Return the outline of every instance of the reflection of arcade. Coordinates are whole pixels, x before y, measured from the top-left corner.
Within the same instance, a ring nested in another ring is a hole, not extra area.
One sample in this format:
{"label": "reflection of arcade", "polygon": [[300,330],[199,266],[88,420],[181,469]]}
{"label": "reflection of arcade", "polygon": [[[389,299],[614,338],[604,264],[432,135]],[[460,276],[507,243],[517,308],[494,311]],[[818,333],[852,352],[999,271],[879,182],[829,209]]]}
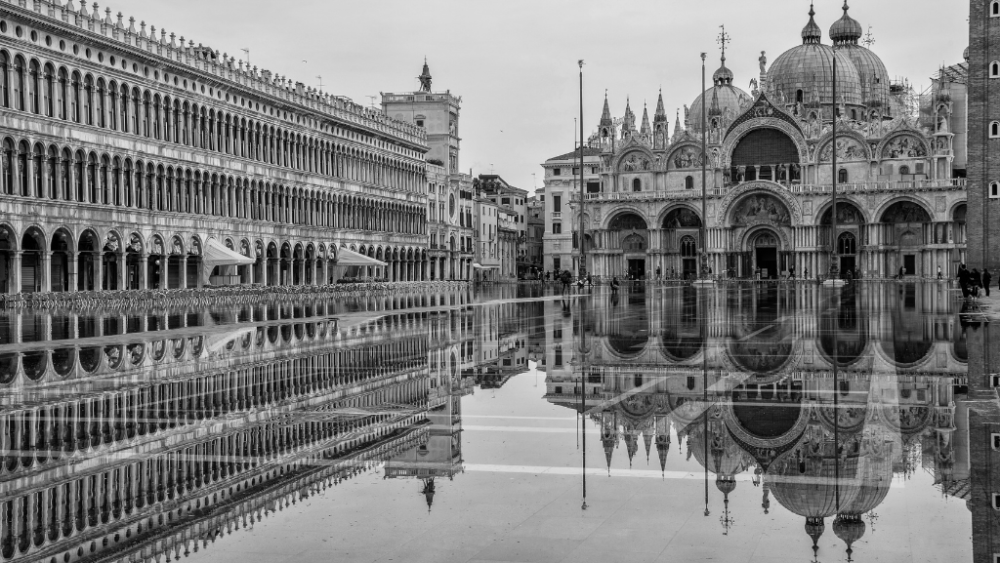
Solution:
{"label": "reflection of arcade", "polygon": [[[116,317],[78,318],[74,315],[47,315],[35,324],[94,333],[92,325],[103,327],[99,333],[63,342],[38,342],[20,345],[28,351],[3,354],[6,389],[0,431],[0,554],[3,558],[56,559],[111,555],[129,561],[177,558],[193,543],[215,541],[223,530],[247,525],[276,509],[429,442],[428,410],[448,401],[431,392],[428,332],[439,335],[456,325],[451,312],[372,315],[366,320],[339,323],[323,308],[309,305],[301,307],[262,307],[229,312],[126,316],[119,331]],[[5,319],[7,341],[30,341],[16,315]]]}
{"label": "reflection of arcade", "polygon": [[[710,293],[661,292],[591,313],[599,317],[586,361],[588,392],[585,402],[589,419],[598,424],[609,470],[615,450],[623,444],[630,464],[643,445],[648,459],[655,443],[661,469],[666,470],[672,430],[686,446],[688,454],[713,473],[726,508],[723,524],[728,526],[729,497],[737,492],[737,476],[750,471],[753,484],[762,486],[764,512],[771,509],[771,497],[788,510],[802,517],[815,549],[828,524],[849,550],[865,532],[863,517],[885,500],[891,480],[922,468],[934,476],[935,484],[945,493],[968,499],[968,461],[958,455],[963,446],[955,443],[954,386],[966,368],[945,305],[920,287],[909,287],[900,300],[893,290],[846,291],[830,302],[830,294],[815,290],[752,289]],[[550,372],[548,401],[578,410],[581,398],[558,372]],[[936,352],[948,362],[926,362]],[[658,333],[660,340],[644,339],[641,335]]]}

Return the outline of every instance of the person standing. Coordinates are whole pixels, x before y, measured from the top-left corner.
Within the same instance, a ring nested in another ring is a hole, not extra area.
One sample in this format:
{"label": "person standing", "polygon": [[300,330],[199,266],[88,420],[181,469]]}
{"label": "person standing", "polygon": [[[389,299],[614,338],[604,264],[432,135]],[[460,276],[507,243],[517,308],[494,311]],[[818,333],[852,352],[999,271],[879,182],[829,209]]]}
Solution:
{"label": "person standing", "polygon": [[975,297],[979,296],[982,286],[982,278],[981,274],[977,268],[975,268],[972,270],[970,282],[972,295]]}
{"label": "person standing", "polygon": [[982,280],[983,288],[987,297],[990,296],[990,284],[992,277],[988,270],[989,269],[984,268],[981,276]]}
{"label": "person standing", "polygon": [[964,298],[968,298],[970,294],[969,286],[970,282],[970,274],[966,267],[964,263],[959,265],[959,270],[957,276],[962,292]]}
{"label": "person standing", "polygon": [[944,279],[943,278],[942,269],[940,265],[937,268],[937,278],[940,280]]}

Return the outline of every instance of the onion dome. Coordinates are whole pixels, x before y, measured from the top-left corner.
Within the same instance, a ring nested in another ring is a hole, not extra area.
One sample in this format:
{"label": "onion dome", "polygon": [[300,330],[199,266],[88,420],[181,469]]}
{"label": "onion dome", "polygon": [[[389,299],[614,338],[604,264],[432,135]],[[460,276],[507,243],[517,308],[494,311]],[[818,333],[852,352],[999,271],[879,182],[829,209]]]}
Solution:
{"label": "onion dome", "polygon": [[725,58],[723,54],[720,67],[713,75],[713,86],[695,99],[690,108],[688,126],[694,133],[700,133],[702,129],[701,117],[703,105],[708,104],[705,108],[707,118],[729,114],[734,120],[743,110],[744,106],[751,101],[751,97],[744,91],[733,85],[734,75],[725,65]]}
{"label": "onion dome", "polygon": [[829,35],[835,46],[846,44],[857,44],[863,34],[862,25],[848,15],[849,6],[845,0],[843,7],[844,15],[832,25],[830,29]]}
{"label": "onion dome", "polygon": [[725,58],[723,55],[721,67],[717,69],[713,75],[713,82],[715,85],[732,84],[734,79],[734,75],[730,69],[725,65]]}
{"label": "onion dome", "polygon": [[[858,107],[863,105],[861,79],[857,68],[847,53],[820,42],[821,33],[813,18],[814,11],[810,8],[810,20],[803,32],[803,43],[786,51],[775,60],[768,71],[768,84],[781,99],[788,103],[803,102],[804,104],[815,99],[821,106],[841,105]],[[833,61],[837,60],[837,88],[838,100],[833,100]]]}
{"label": "onion dome", "polygon": [[810,4],[809,21],[802,31],[801,36],[803,40],[803,44],[820,43],[822,36],[822,32],[821,30],[814,20],[815,12],[812,4]]}
{"label": "onion dome", "polygon": [[860,515],[854,514],[847,515],[838,515],[833,522],[833,528],[835,535],[847,544],[847,553],[849,558],[853,551],[852,544],[862,538],[866,530],[866,526]]}

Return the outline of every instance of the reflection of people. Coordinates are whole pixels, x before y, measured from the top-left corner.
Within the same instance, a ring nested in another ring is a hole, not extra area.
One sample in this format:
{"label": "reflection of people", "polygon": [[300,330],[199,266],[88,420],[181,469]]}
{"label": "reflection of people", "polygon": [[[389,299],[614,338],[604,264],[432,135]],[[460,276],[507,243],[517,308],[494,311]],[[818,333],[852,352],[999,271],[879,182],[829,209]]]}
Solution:
{"label": "reflection of people", "polygon": [[990,296],[990,284],[992,276],[988,271],[988,269],[984,268],[981,278],[983,288],[986,296]]}
{"label": "reflection of people", "polygon": [[937,268],[937,277],[940,281],[942,278],[942,269],[940,265]]}
{"label": "reflection of people", "polygon": [[904,278],[906,274],[906,270],[905,266],[901,266],[899,269],[898,278],[900,280]]}
{"label": "reflection of people", "polygon": [[614,276],[611,282],[611,288],[613,293],[617,293],[620,283],[617,277],[618,276]]}

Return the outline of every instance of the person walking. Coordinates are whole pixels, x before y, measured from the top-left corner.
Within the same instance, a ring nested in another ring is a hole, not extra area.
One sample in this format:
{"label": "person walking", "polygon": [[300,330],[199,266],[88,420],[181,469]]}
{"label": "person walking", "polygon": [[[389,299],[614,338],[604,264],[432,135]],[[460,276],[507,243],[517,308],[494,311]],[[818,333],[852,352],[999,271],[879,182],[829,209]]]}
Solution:
{"label": "person walking", "polygon": [[973,268],[970,279],[971,292],[974,297],[979,297],[981,292],[982,284],[982,278],[981,274],[977,268]]}
{"label": "person walking", "polygon": [[986,296],[989,297],[990,295],[990,284],[992,277],[988,270],[984,267],[981,277],[984,291]]}
{"label": "person walking", "polygon": [[940,280],[944,279],[943,278],[942,269],[940,265],[938,265],[937,270],[937,278]]}
{"label": "person walking", "polygon": [[611,282],[610,286],[613,293],[617,293],[620,283],[617,276],[614,276]]}

